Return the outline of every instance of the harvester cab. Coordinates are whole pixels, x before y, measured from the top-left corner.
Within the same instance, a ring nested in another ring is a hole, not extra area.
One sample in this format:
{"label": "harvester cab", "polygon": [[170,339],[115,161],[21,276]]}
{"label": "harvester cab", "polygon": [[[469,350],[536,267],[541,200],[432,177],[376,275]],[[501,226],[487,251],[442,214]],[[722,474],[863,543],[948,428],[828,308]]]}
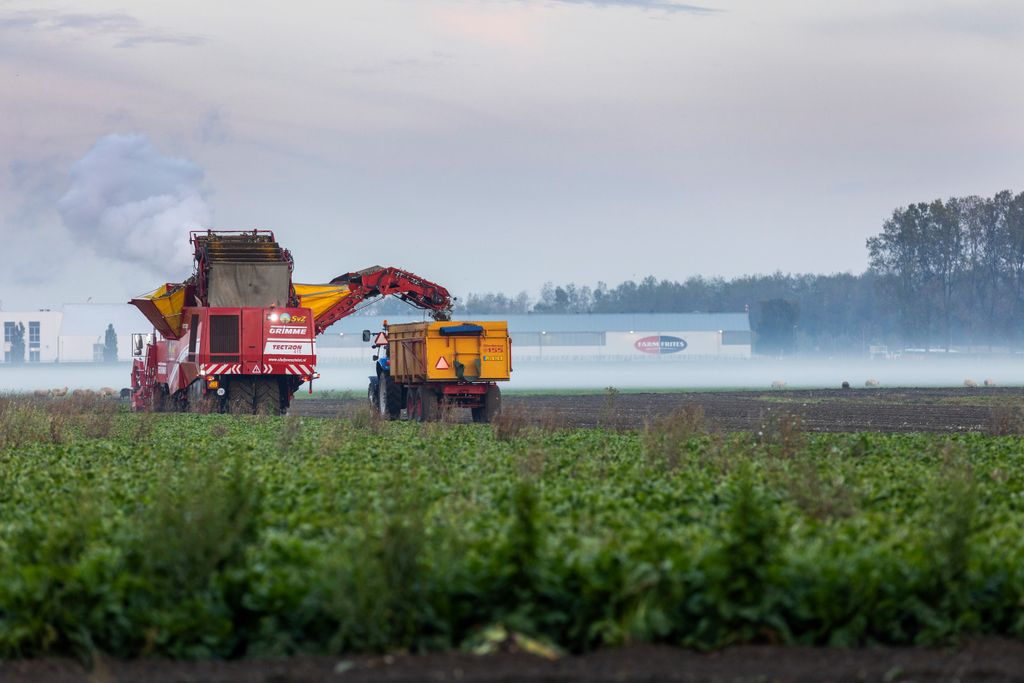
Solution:
{"label": "harvester cab", "polygon": [[154,337],[152,333],[134,333],[131,335],[132,357],[135,358],[141,358],[144,354],[146,350],[154,341]]}

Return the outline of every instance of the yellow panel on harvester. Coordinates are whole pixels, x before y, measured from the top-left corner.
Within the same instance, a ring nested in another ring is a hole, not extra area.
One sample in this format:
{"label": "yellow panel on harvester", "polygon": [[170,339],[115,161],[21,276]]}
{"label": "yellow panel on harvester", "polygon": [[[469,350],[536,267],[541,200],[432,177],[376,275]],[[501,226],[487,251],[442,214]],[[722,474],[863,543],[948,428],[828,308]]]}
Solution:
{"label": "yellow panel on harvester", "polygon": [[511,348],[506,321],[445,321],[399,324],[388,326],[388,334],[391,375],[398,382],[446,381],[488,382],[509,380],[511,368]]}

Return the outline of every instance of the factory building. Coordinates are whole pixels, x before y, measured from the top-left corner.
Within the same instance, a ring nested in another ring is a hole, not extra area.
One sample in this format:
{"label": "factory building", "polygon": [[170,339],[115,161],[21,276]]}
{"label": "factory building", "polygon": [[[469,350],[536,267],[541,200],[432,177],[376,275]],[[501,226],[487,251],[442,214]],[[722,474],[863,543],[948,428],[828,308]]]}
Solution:
{"label": "factory building", "polygon": [[[588,314],[467,315],[474,320],[507,319],[513,346],[514,361],[561,361],[584,360],[671,362],[701,359],[749,359],[751,355],[751,332],[747,313],[693,313],[689,314]],[[130,333],[151,331],[149,325],[134,308],[126,304],[66,304],[61,311],[0,312],[0,322],[4,326],[3,363],[10,363],[11,335],[18,322],[25,326],[26,363],[85,363],[102,361],[107,325],[113,325],[117,336],[119,361],[130,361]],[[362,329],[380,329],[381,317],[351,316],[336,323],[317,339],[318,362],[368,362],[373,352],[361,339]],[[423,313],[403,316],[388,316],[392,324],[425,320]]]}
{"label": "factory building", "polygon": [[56,362],[59,352],[58,339],[62,313],[46,309],[30,312],[18,312],[0,311],[0,322],[3,326],[2,362],[11,363],[12,343],[19,325],[24,327],[25,362],[47,363]]}
{"label": "factory building", "polygon": [[[592,314],[467,315],[466,319],[481,320],[508,320],[514,361],[562,361],[585,360],[671,362],[701,359],[750,359],[752,338],[748,315],[744,313],[692,313],[688,314]],[[378,329],[382,321],[377,317],[353,316],[339,321],[317,340],[318,362],[367,361],[372,353],[368,345],[361,340],[362,329]],[[425,320],[424,315],[388,316],[390,324]]]}

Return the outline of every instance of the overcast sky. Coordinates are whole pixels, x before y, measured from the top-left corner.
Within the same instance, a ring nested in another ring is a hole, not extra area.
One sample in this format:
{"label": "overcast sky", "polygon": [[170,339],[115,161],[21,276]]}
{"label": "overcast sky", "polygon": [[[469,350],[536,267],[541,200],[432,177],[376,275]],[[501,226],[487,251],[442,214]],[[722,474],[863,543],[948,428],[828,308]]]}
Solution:
{"label": "overcast sky", "polygon": [[[404,266],[458,292],[538,290],[545,281],[612,284],[650,274],[663,278],[779,271],[862,271],[866,266],[865,240],[898,205],[939,197],[1024,188],[1024,4],[1018,1],[727,0],[688,5],[666,0],[338,0],[331,2],[7,2],[0,0],[0,228],[3,238],[0,298],[5,309],[55,307],[70,301],[118,301],[188,275],[175,249],[153,236],[183,216],[224,228],[270,227],[295,256],[297,281],[315,282],[374,264]],[[157,168],[144,190],[120,190]]]}

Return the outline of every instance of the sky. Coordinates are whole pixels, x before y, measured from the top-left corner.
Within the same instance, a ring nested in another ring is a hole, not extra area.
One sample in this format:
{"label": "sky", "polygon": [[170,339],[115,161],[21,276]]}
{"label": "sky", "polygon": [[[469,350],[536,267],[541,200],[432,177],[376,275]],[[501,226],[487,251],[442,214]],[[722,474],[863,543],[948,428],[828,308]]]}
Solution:
{"label": "sky", "polygon": [[773,272],[860,272],[868,266],[864,242],[899,205],[942,197],[1024,190],[1024,4],[1016,0],[855,0],[710,0],[688,4],[665,0],[342,0],[311,2],[6,1],[0,0],[0,226],[5,264],[0,269],[0,305],[9,310],[57,307],[71,301],[119,301],[189,276],[188,228],[271,229],[296,258],[295,280],[314,283],[375,264],[403,267],[445,285],[454,293],[538,291],[544,282],[610,283],[651,275],[668,279]]}

